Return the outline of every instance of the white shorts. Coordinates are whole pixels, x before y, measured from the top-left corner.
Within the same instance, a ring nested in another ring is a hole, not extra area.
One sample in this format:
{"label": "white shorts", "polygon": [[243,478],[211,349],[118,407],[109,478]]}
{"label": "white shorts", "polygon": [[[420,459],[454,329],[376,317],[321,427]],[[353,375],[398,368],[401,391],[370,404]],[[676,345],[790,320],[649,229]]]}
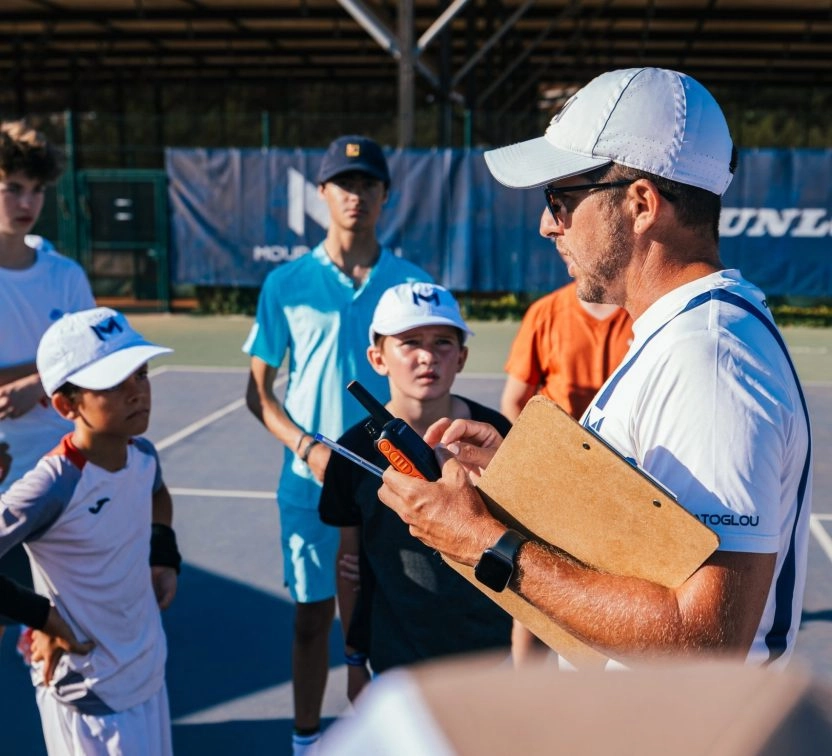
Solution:
{"label": "white shorts", "polygon": [[36,686],[37,698],[48,755],[56,756],[173,756],[167,687],[163,685],[159,692],[145,702],[123,711],[101,716],[80,714],[77,710],[57,701],[44,686]]}

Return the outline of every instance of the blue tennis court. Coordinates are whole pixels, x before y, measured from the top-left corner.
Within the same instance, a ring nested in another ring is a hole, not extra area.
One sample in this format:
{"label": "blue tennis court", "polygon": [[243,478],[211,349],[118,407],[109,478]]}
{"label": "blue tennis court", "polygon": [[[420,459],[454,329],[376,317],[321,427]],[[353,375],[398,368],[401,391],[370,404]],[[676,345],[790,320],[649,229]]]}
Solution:
{"label": "blue tennis court", "polygon": [[[161,453],[165,477],[175,499],[175,525],[184,559],[177,600],[164,616],[169,644],[168,678],[175,748],[181,754],[290,753],[291,712],[290,657],[292,607],[282,583],[278,517],[273,495],[283,454],[278,444],[247,411],[243,399],[248,371],[238,368],[201,368],[167,365],[153,370],[154,406],[149,435]],[[805,385],[814,425],[815,457],[815,510],[804,618],[796,655],[832,684],[832,452],[832,383],[814,382]],[[8,633],[0,648],[0,676],[4,705],[0,710],[3,754],[33,756],[44,754],[39,721],[27,672],[15,653],[13,633]],[[345,674],[341,662],[340,626],[334,626],[331,638],[332,671],[323,710],[330,719],[346,709]],[[502,374],[471,374],[459,376],[455,390],[488,405],[498,406],[503,383]]]}

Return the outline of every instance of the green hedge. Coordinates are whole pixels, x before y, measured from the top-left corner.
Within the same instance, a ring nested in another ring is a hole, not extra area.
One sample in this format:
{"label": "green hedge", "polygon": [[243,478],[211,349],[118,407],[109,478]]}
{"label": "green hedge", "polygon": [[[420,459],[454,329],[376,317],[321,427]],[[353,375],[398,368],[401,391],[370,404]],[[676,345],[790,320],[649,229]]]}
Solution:
{"label": "green hedge", "polygon": [[[455,292],[465,318],[474,321],[505,320],[519,320],[531,303],[545,293],[489,293]],[[255,315],[259,289],[255,287],[212,287],[196,286],[197,314],[234,314]],[[804,325],[820,327],[832,327],[832,300],[796,300],[786,297],[770,297],[769,304],[779,325]]]}

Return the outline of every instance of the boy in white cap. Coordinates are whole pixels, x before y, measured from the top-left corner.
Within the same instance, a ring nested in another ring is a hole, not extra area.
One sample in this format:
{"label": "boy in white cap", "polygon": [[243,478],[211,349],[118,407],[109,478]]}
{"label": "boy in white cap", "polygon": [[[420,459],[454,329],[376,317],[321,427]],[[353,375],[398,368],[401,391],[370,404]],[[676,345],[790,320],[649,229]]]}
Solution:
{"label": "boy in white cap", "polygon": [[[409,534],[408,527],[377,499],[381,479],[334,453],[326,469],[319,510],[322,521],[341,527],[338,580],[339,609],[345,634],[345,659],[348,665],[348,695],[353,699],[369,678],[368,662],[374,673],[436,657],[499,647],[510,647],[511,617],[442,561],[440,555]],[[438,418],[459,418],[490,423],[505,435],[511,426],[502,414],[451,392],[456,375],[463,369],[468,353],[466,342],[471,333],[452,294],[441,286],[425,283],[406,283],[388,289],[379,300],[369,331],[368,359],[375,372],[388,378],[391,398],[386,407],[393,415],[406,421],[421,436]],[[375,448],[364,419],[349,429],[339,440],[342,445],[384,469],[388,461]],[[357,553],[360,557],[358,590],[355,579]]]}
{"label": "boy in white cap", "polygon": [[[541,187],[554,222],[552,237],[568,264],[581,300],[624,306],[633,319],[634,344],[587,409],[580,421],[625,457],[663,483],[690,513],[719,534],[720,548],[680,585],[670,588],[645,580],[599,572],[532,538],[525,538],[494,519],[460,468],[483,469],[501,440],[493,430],[471,422],[435,427],[426,439],[444,463],[442,481],[427,483],[387,471],[379,495],[433,548],[467,565],[478,565],[482,581],[494,590],[512,590],[575,636],[614,659],[630,662],[646,658],[718,653],[758,665],[784,667],[793,651],[800,620],[806,573],[812,490],[812,453],[809,412],[794,366],[768,309],[764,293],[720,261],[718,233],[721,197],[731,182],[737,159],[725,117],[708,89],[688,75],[664,69],[636,68],[603,73],[576,93],[553,118],[545,136],[485,153],[488,167],[497,180],[511,187]],[[460,452],[456,460],[448,458],[450,445]],[[609,502],[616,502],[616,489],[610,485]]]}
{"label": "boy in white cap", "polygon": [[58,609],[77,638],[95,644],[90,654],[63,653],[66,644],[37,631],[32,638],[32,676],[49,754],[171,754],[171,735],[165,678],[166,642],[159,612],[175,598],[180,559],[172,526],[172,500],[162,480],[157,451],[142,435],[148,427],[151,402],[147,360],[172,351],[144,340],[118,311],[97,307],[62,317],[46,331],[38,346],[37,365],[43,386],[56,411],[76,426],[37,466],[0,497],[0,554],[22,541],[29,555],[36,589]]}

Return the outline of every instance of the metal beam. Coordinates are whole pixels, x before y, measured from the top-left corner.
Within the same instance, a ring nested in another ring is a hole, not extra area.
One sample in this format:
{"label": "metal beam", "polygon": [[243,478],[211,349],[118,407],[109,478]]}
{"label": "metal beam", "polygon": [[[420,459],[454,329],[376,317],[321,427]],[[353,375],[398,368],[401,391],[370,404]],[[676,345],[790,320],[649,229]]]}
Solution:
{"label": "metal beam", "polygon": [[351,15],[380,46],[398,60],[402,54],[396,37],[376,15],[359,0],[338,0],[339,4]]}
{"label": "metal beam", "polygon": [[455,0],[431,25],[422,35],[419,39],[416,46],[416,55],[419,56],[430,43],[453,19],[471,0]]}
{"label": "metal beam", "polygon": [[523,51],[484,92],[479,95],[476,102],[477,108],[481,106],[502,84],[543,42],[551,33],[556,26],[564,20],[575,16],[580,10],[579,0],[572,0],[537,36]]}
{"label": "metal beam", "polygon": [[401,52],[399,63],[399,77],[398,146],[402,148],[407,148],[413,145],[415,131],[414,127],[415,117],[414,61],[415,57],[413,45],[414,30],[413,25],[413,16],[414,0],[399,0],[399,14],[398,23]]}
{"label": "metal beam", "polygon": [[454,88],[465,78],[470,71],[479,61],[517,22],[534,4],[536,0],[527,0],[523,4],[492,36],[462,68],[457,73],[452,80],[451,84]]}

